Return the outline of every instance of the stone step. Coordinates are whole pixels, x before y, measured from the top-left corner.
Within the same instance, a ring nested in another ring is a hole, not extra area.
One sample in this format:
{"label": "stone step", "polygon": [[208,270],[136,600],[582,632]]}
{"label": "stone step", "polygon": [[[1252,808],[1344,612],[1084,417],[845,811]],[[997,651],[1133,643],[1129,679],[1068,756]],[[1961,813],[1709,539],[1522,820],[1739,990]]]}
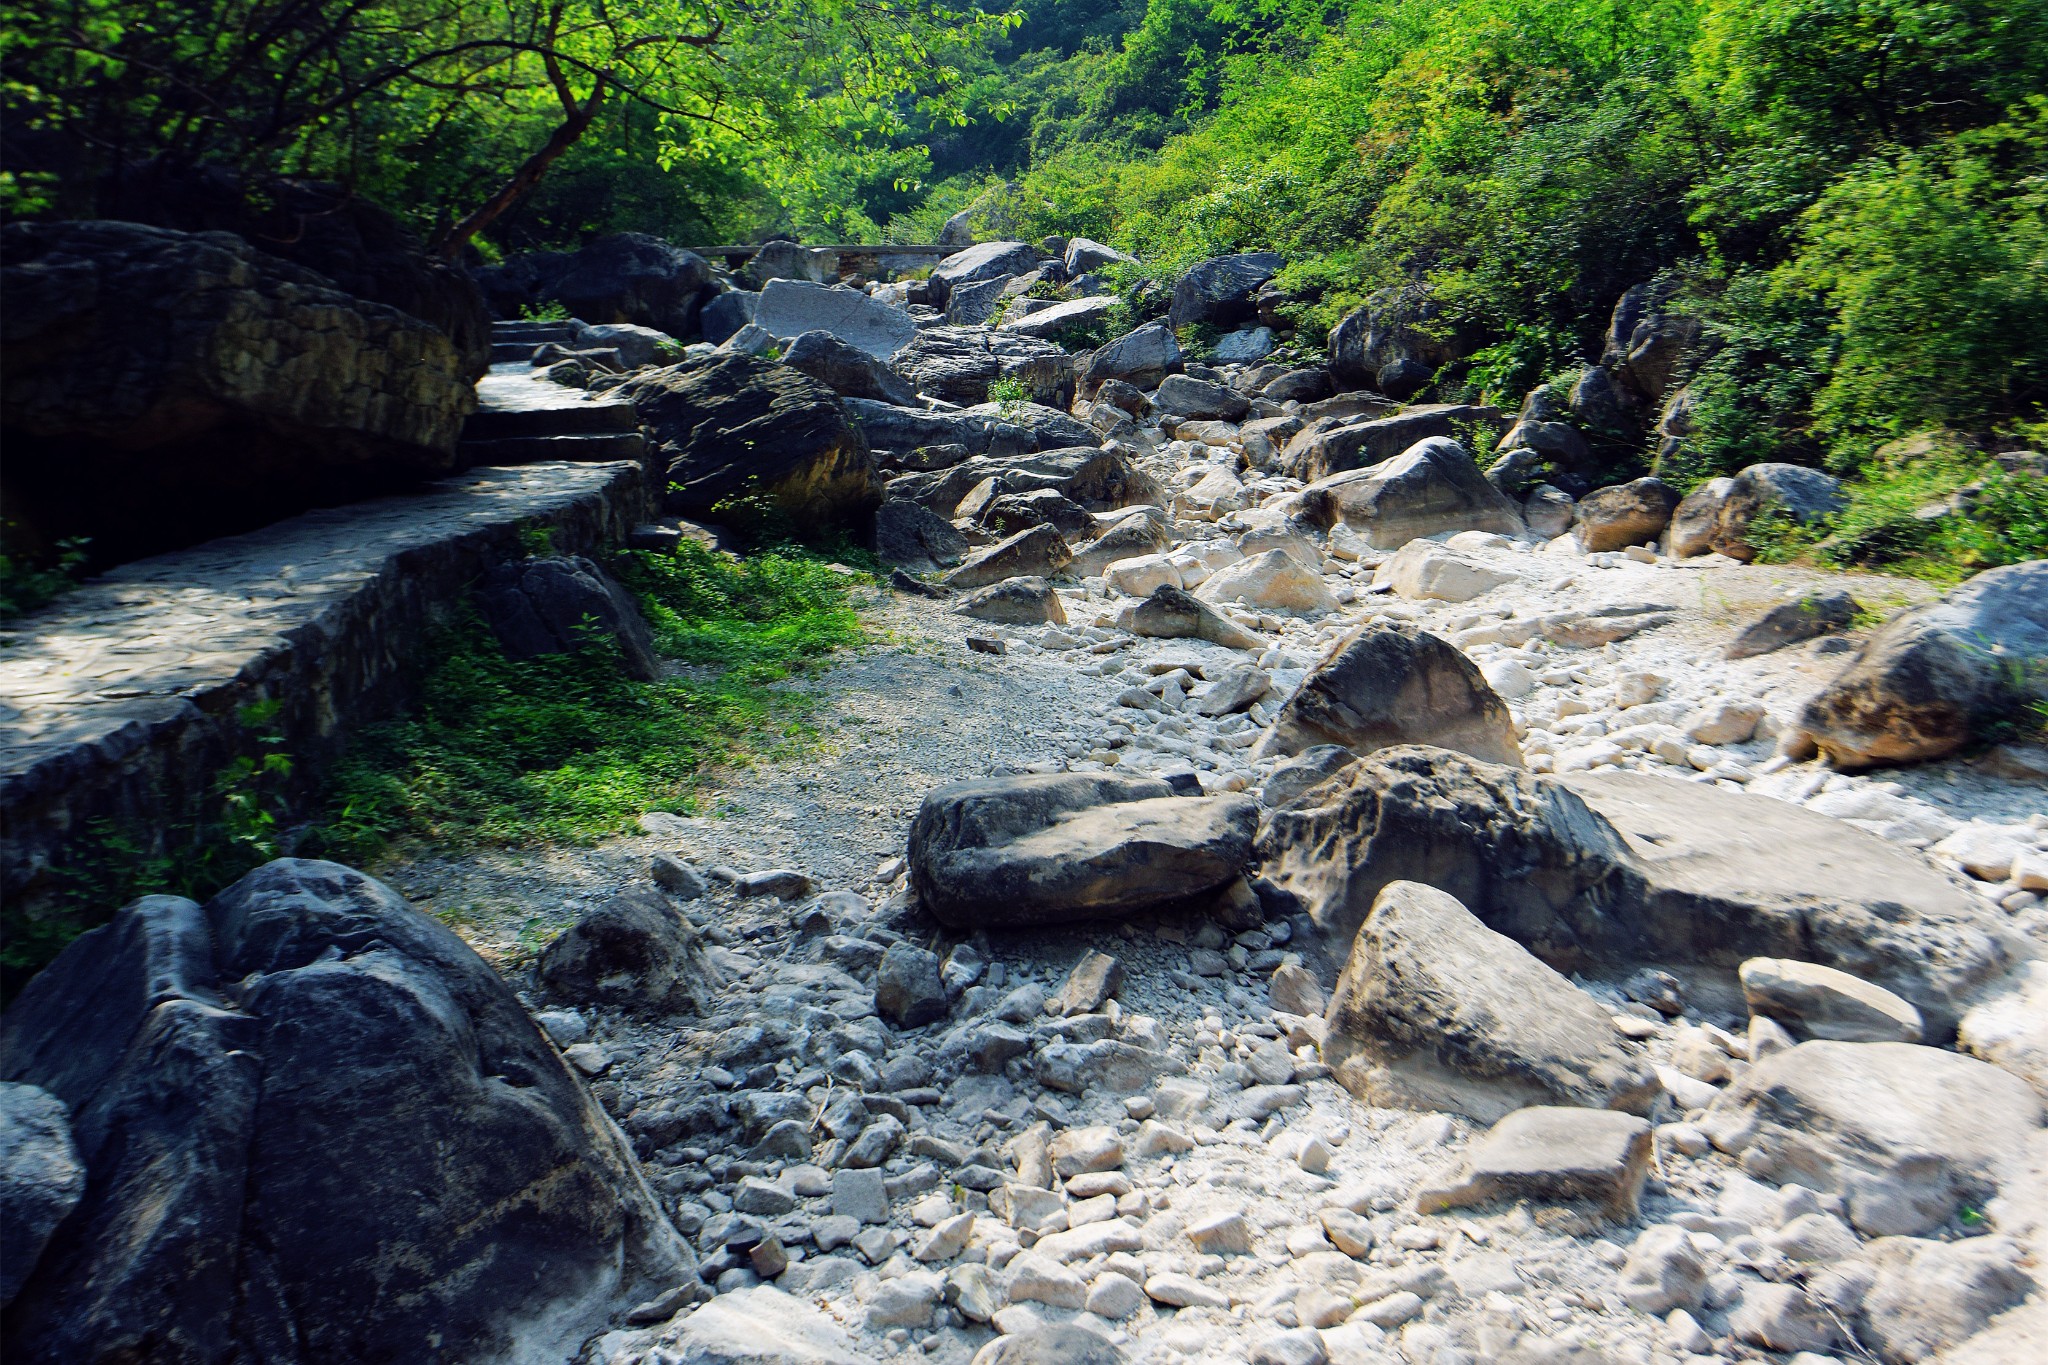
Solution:
{"label": "stone step", "polygon": [[579,324],[561,321],[499,320],[492,323],[492,334],[494,343],[524,342],[530,348],[546,342],[555,342],[567,345],[573,342],[579,330]]}
{"label": "stone step", "polygon": [[545,341],[493,339],[490,359],[492,364],[529,361],[533,353]]}
{"label": "stone step", "polygon": [[467,418],[461,434],[464,441],[528,438],[635,432],[638,428],[636,411],[630,402],[619,400],[585,401],[550,407],[481,407]]}
{"label": "stone step", "polygon": [[570,462],[476,469],[408,494],[306,513],[257,531],[121,566],[0,629],[0,829],[0,897],[30,910],[47,902],[86,831],[107,820],[143,851],[210,806],[219,772],[253,742],[236,712],[251,702],[276,697],[283,707],[266,725],[303,774],[316,775],[360,725],[390,713],[402,699],[430,634],[494,563],[524,553],[522,533],[545,527],[559,551],[579,554],[620,541],[654,512],[650,486],[638,462]]}
{"label": "stone step", "polygon": [[513,466],[548,461],[594,462],[639,459],[645,451],[645,439],[638,430],[526,436],[522,435],[461,440],[457,449],[471,465]]}

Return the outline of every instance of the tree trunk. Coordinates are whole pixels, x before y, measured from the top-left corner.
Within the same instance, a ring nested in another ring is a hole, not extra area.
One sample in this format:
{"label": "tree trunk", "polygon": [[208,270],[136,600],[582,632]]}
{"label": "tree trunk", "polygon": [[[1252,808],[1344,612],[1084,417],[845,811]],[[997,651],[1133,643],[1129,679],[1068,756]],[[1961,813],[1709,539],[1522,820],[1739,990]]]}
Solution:
{"label": "tree trunk", "polygon": [[443,232],[433,244],[434,251],[444,259],[453,260],[472,237],[489,226],[515,205],[539,183],[550,166],[582,137],[594,121],[605,94],[605,84],[600,80],[587,100],[556,128],[543,146],[532,155],[483,203]]}

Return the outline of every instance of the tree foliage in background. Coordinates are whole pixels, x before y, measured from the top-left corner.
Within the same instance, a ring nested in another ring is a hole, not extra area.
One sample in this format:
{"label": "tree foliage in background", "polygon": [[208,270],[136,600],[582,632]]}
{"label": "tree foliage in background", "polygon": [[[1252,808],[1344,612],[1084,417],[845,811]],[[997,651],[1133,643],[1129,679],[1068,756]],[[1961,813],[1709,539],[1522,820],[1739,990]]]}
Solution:
{"label": "tree foliage in background", "polygon": [[896,143],[911,114],[932,123],[963,119],[956,60],[1007,25],[1007,16],[953,9],[933,0],[368,0],[0,0],[0,118],[5,118],[4,189],[10,211],[87,212],[108,177],[146,159],[333,179],[413,214],[448,253],[510,213],[575,148],[584,174],[622,182],[764,162],[794,168],[814,149],[902,158]]}

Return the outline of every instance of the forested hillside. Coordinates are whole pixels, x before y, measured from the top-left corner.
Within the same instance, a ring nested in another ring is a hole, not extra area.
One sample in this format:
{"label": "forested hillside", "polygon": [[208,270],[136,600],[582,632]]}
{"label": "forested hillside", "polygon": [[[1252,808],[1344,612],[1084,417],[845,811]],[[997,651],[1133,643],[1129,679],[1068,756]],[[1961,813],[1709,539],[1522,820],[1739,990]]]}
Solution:
{"label": "forested hillside", "polygon": [[[426,236],[475,263],[623,229],[694,243],[762,239],[931,241],[964,208],[980,236],[1083,235],[1135,253],[1145,264],[1111,280],[1148,316],[1140,286],[1230,250],[1283,252],[1281,313],[1311,350],[1346,312],[1371,301],[1434,370],[1428,396],[1508,402],[1598,356],[1615,301],[1633,285],[1685,331],[1693,377],[1680,412],[1648,415],[1609,444],[1616,477],[1649,468],[1682,487],[1769,458],[1863,475],[1861,498],[1820,547],[1837,562],[1908,557],[1934,567],[2006,562],[2048,549],[2048,504],[2026,461],[1989,464],[1981,453],[2039,447],[2048,367],[2048,0],[1355,0],[1340,6],[1297,0],[1032,0],[1013,11],[798,0],[745,9],[660,2],[616,14],[589,0],[410,0],[360,7],[301,0],[224,0],[209,5],[73,0],[6,9],[8,210],[79,213],[88,172],[164,156],[334,178],[411,215]],[[1944,499],[1975,517],[1934,518]]]}

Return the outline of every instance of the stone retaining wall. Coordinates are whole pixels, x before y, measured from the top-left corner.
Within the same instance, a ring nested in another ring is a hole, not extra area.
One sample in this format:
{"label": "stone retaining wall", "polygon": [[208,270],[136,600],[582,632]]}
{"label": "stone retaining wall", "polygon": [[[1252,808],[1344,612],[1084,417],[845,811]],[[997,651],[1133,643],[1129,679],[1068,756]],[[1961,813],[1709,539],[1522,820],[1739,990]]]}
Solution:
{"label": "stone retaining wall", "polygon": [[522,532],[545,526],[561,552],[584,552],[618,541],[651,511],[650,489],[638,463],[554,463],[475,469],[420,492],[307,513],[254,532],[125,565],[0,631],[0,895],[13,913],[32,912],[53,890],[52,870],[102,821],[147,853],[162,853],[176,833],[207,812],[218,776],[236,756],[257,751],[257,736],[238,714],[253,703],[275,701],[280,709],[256,730],[281,739],[305,791],[355,728],[393,712],[421,667],[430,627],[459,604],[471,583],[493,562],[523,553]]}

